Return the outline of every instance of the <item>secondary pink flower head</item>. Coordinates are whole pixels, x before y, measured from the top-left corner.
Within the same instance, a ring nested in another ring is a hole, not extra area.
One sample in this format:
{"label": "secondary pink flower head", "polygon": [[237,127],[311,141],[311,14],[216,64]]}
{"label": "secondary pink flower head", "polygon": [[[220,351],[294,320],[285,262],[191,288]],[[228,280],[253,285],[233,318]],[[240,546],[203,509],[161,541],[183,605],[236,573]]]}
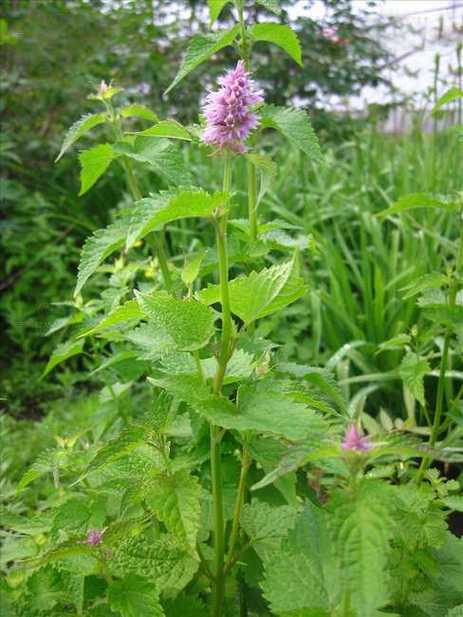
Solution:
{"label": "secondary pink flower head", "polygon": [[342,449],[347,450],[362,451],[366,451],[370,450],[372,446],[367,436],[362,436],[357,429],[355,425],[351,425],[347,430],[344,438],[341,445]]}
{"label": "secondary pink flower head", "polygon": [[250,78],[243,61],[239,61],[235,69],[230,70],[218,80],[221,87],[218,91],[210,92],[207,97],[203,109],[207,124],[201,139],[207,144],[216,146],[221,149],[229,149],[236,152],[242,152],[246,150],[244,143],[252,129],[258,125],[258,116],[251,110],[251,106],[263,101],[262,91],[256,89],[254,81]]}
{"label": "secondary pink flower head", "polygon": [[86,543],[90,545],[97,545],[101,543],[104,530],[90,529],[87,534],[87,536]]}

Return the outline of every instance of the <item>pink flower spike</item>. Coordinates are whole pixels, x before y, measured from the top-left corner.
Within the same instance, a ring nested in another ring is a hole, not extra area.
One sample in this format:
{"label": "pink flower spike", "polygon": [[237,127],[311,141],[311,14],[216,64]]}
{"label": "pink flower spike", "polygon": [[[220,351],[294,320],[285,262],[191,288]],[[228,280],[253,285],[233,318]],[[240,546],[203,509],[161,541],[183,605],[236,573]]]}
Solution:
{"label": "pink flower spike", "polygon": [[221,87],[218,91],[211,92],[207,95],[203,109],[206,120],[206,127],[201,138],[205,144],[216,146],[220,149],[227,149],[240,153],[245,152],[246,148],[244,143],[250,133],[258,124],[258,116],[251,110],[251,106],[263,102],[262,92],[256,89],[254,81],[250,78],[243,61],[239,61],[235,69],[228,71],[225,75],[220,77],[218,81]]}
{"label": "pink flower spike", "polygon": [[104,533],[104,530],[90,529],[87,534],[86,544],[93,545],[97,545],[101,543],[102,537]]}
{"label": "pink flower spike", "polygon": [[352,424],[347,430],[344,438],[342,442],[341,446],[343,450],[358,451],[366,451],[371,450],[372,446],[367,436],[362,436],[359,432],[355,425]]}

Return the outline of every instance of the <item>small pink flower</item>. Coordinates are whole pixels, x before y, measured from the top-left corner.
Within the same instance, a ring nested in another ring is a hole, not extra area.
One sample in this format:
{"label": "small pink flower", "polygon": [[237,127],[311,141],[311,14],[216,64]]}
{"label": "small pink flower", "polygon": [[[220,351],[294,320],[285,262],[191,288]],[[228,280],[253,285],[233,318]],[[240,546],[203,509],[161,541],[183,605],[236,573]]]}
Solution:
{"label": "small pink flower", "polygon": [[97,93],[101,98],[104,98],[105,94],[106,94],[110,87],[104,80],[102,80],[99,85]]}
{"label": "small pink flower", "polygon": [[344,438],[342,442],[341,446],[343,450],[358,451],[366,451],[371,450],[372,446],[367,436],[362,436],[359,432],[355,425],[352,424],[347,430]]}
{"label": "small pink flower", "polygon": [[345,44],[347,39],[342,38],[338,33],[337,29],[335,27],[331,27],[327,26],[322,29],[322,33],[323,37],[333,44],[338,45]]}
{"label": "small pink flower", "polygon": [[93,545],[97,545],[101,543],[103,534],[104,534],[104,530],[90,529],[87,534],[86,544]]}
{"label": "small pink flower", "polygon": [[203,109],[207,124],[201,139],[207,144],[216,146],[220,149],[227,149],[241,153],[246,150],[244,143],[252,129],[258,125],[258,116],[252,111],[250,107],[263,101],[262,92],[256,89],[254,82],[249,76],[243,61],[239,61],[235,69],[229,71],[223,76],[219,78],[220,89],[214,92],[210,92],[207,97]]}

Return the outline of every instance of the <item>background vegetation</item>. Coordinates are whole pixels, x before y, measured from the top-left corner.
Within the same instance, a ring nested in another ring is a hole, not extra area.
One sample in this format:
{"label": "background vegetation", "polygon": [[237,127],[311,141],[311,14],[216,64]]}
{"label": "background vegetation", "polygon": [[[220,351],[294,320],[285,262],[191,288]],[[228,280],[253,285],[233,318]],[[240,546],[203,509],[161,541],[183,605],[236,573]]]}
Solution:
{"label": "background vegetation", "polygon": [[[451,277],[461,225],[454,211],[427,209],[381,219],[379,213],[410,192],[452,196],[463,190],[462,136],[453,128],[426,133],[421,129],[430,112],[418,111],[409,135],[385,135],[381,130],[381,108],[361,120],[329,114],[322,104],[328,94],[346,96],[360,92],[364,85],[387,84],[383,70],[392,59],[376,37],[389,23],[366,12],[353,11],[351,0],[324,0],[331,15],[323,25],[303,16],[292,21],[303,47],[304,66],[301,70],[281,53],[256,46],[256,77],[268,93],[267,102],[283,105],[292,102],[308,109],[321,142],[325,162],[315,165],[297,150],[282,149],[277,137],[269,136],[264,148],[275,158],[279,171],[259,208],[262,221],[278,221],[285,230],[273,235],[275,253],[299,246],[309,293],[282,314],[266,319],[257,326],[257,335],[272,333],[279,346],[272,361],[276,367],[292,367],[295,362],[330,371],[337,380],[352,418],[363,412],[364,425],[372,435],[389,428],[432,439],[432,415],[439,397],[437,382],[448,335],[450,342],[443,391],[445,447],[460,448],[462,431],[463,329],[460,312],[450,333],[449,323],[428,316],[440,289],[427,290],[422,278],[437,273]],[[141,388],[128,395],[124,386],[138,371],[126,363],[100,371],[106,352],[96,345],[87,353],[72,357],[44,376],[52,352],[81,317],[71,301],[80,250],[86,237],[113,220],[129,203],[122,170],[114,166],[90,192],[79,198],[75,157],[69,156],[54,164],[66,128],[83,113],[94,110],[94,102],[85,98],[105,79],[125,88],[118,101],[147,103],[155,112],[187,123],[196,122],[201,94],[230,59],[226,50],[185,79],[181,89],[163,97],[190,35],[205,28],[207,13],[202,1],[167,2],[147,0],[52,0],[8,0],[1,25],[2,55],[6,77],[2,83],[1,183],[2,203],[2,266],[0,314],[3,335],[0,353],[3,457],[1,462],[3,504],[16,515],[32,512],[38,502],[45,512],[50,505],[52,489],[60,487],[48,458],[40,469],[40,457],[47,448],[59,453],[65,474],[88,457],[83,446],[74,454],[74,443],[87,431],[93,444],[130,421],[147,399]],[[182,255],[196,247],[189,240],[199,231],[204,248],[213,245],[213,234],[198,223],[167,227],[169,253]],[[219,170],[213,172],[206,152],[182,153],[198,184],[217,190],[221,185]],[[6,570],[13,560],[33,554],[32,539],[4,533],[0,567]],[[88,286],[87,297],[102,289],[108,274],[113,275],[113,288],[104,299],[110,307],[126,273],[117,261],[109,263]],[[16,485],[37,456],[40,481],[16,498]],[[245,166],[237,168],[238,207],[233,218],[246,217]],[[150,282],[159,267],[142,244],[143,281]],[[163,188],[162,181],[150,173],[140,172],[141,183],[148,190]],[[448,477],[461,480],[461,464],[439,464]],[[95,495],[91,523],[98,527],[98,499]],[[229,451],[228,471],[233,479],[238,473]],[[105,129],[95,129],[87,143],[97,142]],[[461,534],[461,523],[455,516],[450,520],[454,531]],[[436,79],[436,92],[427,93],[432,100],[444,91]],[[220,18],[226,28],[230,17],[226,9]],[[50,600],[38,595],[39,610]],[[450,287],[446,278],[438,281],[444,291]],[[289,13],[285,9],[279,19],[288,23]]]}

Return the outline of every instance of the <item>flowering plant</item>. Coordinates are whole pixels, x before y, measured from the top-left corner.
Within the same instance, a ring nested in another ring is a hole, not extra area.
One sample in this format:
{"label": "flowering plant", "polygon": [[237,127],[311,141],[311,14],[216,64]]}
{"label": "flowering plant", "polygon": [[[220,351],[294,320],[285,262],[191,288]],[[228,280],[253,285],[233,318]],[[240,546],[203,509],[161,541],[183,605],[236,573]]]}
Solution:
{"label": "flowering plant", "polygon": [[[288,254],[295,242],[274,240],[278,222],[259,223],[258,208],[277,166],[259,145],[264,130],[274,129],[318,165],[322,154],[305,111],[264,105],[264,94],[250,77],[251,51],[256,41],[274,42],[300,64],[298,37],[286,26],[272,22],[247,25],[242,0],[235,0],[237,24],[233,29],[194,37],[170,90],[200,63],[225,46],[234,45],[241,58],[205,99],[203,127],[185,127],[172,119],[161,120],[149,108],[136,104],[114,105],[122,90],[102,83],[95,98],[103,110],[82,118],[68,132],[59,156],[94,127],[106,126],[109,139],[80,153],[82,195],[114,164],[120,164],[125,172],[128,202],[109,226],[94,233],[84,244],[78,273],[69,341],[56,350],[46,370],[87,349],[96,359],[103,384],[94,413],[81,433],[62,440],[20,480],[19,492],[49,473],[57,494],[33,522],[41,531],[40,543],[9,582],[7,598],[17,600],[21,614],[82,615],[89,617],[205,617],[261,616],[294,617],[370,617],[389,614],[422,614],[428,604],[446,593],[443,611],[461,602],[461,579],[452,571],[445,579],[426,563],[458,562],[461,544],[447,532],[446,516],[455,499],[456,483],[442,481],[435,472],[422,467],[423,484],[414,484],[414,460],[435,454],[398,435],[361,436],[362,418],[355,416],[329,369],[279,363],[271,340],[259,330],[259,324],[303,297],[308,289],[299,265],[308,242],[297,242],[300,249]],[[196,218],[216,235],[214,249],[189,245],[181,256],[169,255],[169,237],[186,218]],[[179,144],[207,149],[209,164],[223,169],[223,187],[196,187]],[[238,202],[233,182],[243,161],[246,168],[248,220],[232,219]],[[228,2],[210,1],[212,22]],[[132,120],[152,122],[151,128],[133,131]],[[85,302],[81,294],[92,280],[94,297]],[[261,5],[275,11],[276,2],[258,0]],[[32,591],[47,589],[37,602]],[[21,528],[21,520],[13,519],[7,524]],[[116,253],[112,266],[104,263]]]}

